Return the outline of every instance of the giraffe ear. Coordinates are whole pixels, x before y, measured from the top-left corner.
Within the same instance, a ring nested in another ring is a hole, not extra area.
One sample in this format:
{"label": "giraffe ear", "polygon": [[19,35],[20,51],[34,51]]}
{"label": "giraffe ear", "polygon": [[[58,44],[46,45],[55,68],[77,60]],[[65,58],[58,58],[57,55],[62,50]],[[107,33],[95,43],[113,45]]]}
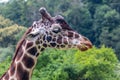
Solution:
{"label": "giraffe ear", "polygon": [[47,12],[46,8],[42,7],[39,9],[39,11],[41,15],[43,20],[46,19],[50,21],[50,22],[54,22],[54,21],[51,15]]}

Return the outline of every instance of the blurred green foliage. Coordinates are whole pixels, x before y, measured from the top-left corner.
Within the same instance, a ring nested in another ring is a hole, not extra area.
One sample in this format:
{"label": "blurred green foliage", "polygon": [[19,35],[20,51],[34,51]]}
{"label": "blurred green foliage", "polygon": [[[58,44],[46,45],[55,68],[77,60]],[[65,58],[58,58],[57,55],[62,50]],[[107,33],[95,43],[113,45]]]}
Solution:
{"label": "blurred green foliage", "polygon": [[5,19],[1,14],[0,16],[0,28],[8,27],[14,24],[14,22],[8,19]]}
{"label": "blurred green foliage", "polygon": [[[5,28],[0,28],[0,37],[1,35],[0,39],[0,43],[1,47],[5,47],[9,45],[10,44],[14,45],[19,41],[17,40],[21,38],[20,37],[24,34],[22,33],[25,32],[26,28],[24,27],[19,26],[15,24],[15,25],[10,26]],[[4,43],[4,44],[3,45],[3,43]]]}
{"label": "blurred green foliage", "polygon": [[[66,80],[82,80],[80,79],[87,80],[116,80],[120,79],[120,77],[115,77],[119,75],[115,74],[117,73],[115,69],[118,62],[118,61],[115,55],[113,50],[109,48],[105,48],[104,46],[100,48],[95,48],[95,47],[87,51],[83,52],[80,51],[75,49],[68,50],[64,50],[52,49],[48,48],[40,55],[36,66],[33,73],[32,80]],[[10,58],[5,61],[1,63],[0,64],[0,76],[8,67],[10,62]]]}
{"label": "blurred green foliage", "polygon": [[13,54],[17,43],[20,39],[23,34],[26,30],[26,28],[22,26],[19,26],[12,21],[8,19],[6,19],[0,15],[0,62],[6,59],[7,56],[12,56]]}
{"label": "blurred green foliage", "polygon": [[104,46],[99,49],[98,49],[94,47],[94,48],[84,52],[80,52],[82,51],[71,49],[73,50],[60,50],[48,49],[43,52],[39,58],[38,61],[36,68],[34,71],[33,76],[33,80],[39,78],[42,80],[79,80],[83,79],[95,80],[110,80],[110,78],[116,78],[112,75],[115,75],[114,72],[115,67],[118,61],[115,55],[113,50],[109,48],[105,48]]}
{"label": "blurred green foliage", "polygon": [[9,47],[5,48],[0,48],[0,61],[1,63],[4,59],[5,61],[8,56],[12,57],[14,52],[14,50],[13,45],[9,45]]}
{"label": "blurred green foliage", "polygon": [[10,45],[16,45],[16,44],[26,30],[26,28],[22,26],[18,26],[17,24],[13,23],[14,22],[8,19],[3,18],[5,17],[0,16],[0,47],[8,47]]}
{"label": "blurred green foliage", "polygon": [[10,66],[11,57],[7,57],[6,60],[0,63],[0,76],[1,76],[7,71],[9,66]]}

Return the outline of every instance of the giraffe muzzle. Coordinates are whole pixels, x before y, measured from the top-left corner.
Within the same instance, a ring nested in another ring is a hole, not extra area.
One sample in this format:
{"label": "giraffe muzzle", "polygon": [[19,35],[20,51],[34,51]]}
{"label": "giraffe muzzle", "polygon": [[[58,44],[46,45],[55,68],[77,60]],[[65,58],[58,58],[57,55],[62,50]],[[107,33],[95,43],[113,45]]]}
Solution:
{"label": "giraffe muzzle", "polygon": [[92,43],[90,41],[87,41],[83,42],[77,45],[77,48],[82,51],[85,51],[91,48],[92,48]]}

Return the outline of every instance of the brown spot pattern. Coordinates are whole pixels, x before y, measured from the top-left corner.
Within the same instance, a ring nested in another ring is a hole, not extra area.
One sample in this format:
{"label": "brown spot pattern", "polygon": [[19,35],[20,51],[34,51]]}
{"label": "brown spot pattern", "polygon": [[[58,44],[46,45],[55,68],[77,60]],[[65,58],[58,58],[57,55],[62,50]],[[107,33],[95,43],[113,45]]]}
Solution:
{"label": "brown spot pattern", "polygon": [[56,46],[56,43],[50,43],[51,46],[54,47]]}
{"label": "brown spot pattern", "polygon": [[33,42],[28,42],[26,46],[26,50],[27,49],[33,45]]}
{"label": "brown spot pattern", "polygon": [[5,80],[8,80],[9,78],[9,74],[7,72],[4,77]]}
{"label": "brown spot pattern", "polygon": [[43,46],[46,47],[47,47],[47,44],[44,43]]}
{"label": "brown spot pattern", "polygon": [[68,32],[68,37],[73,37],[73,32]]}
{"label": "brown spot pattern", "polygon": [[16,73],[17,80],[29,80],[29,72],[28,72],[24,69],[23,68],[21,64],[18,64],[17,69],[17,75]]}
{"label": "brown spot pattern", "polygon": [[40,51],[44,51],[44,47],[43,49],[42,47]]}
{"label": "brown spot pattern", "polygon": [[37,58],[39,55],[39,53],[37,53],[36,56]]}
{"label": "brown spot pattern", "polygon": [[61,45],[61,48],[64,48],[65,46],[66,45]]}
{"label": "brown spot pattern", "polygon": [[36,44],[40,44],[40,40],[39,42],[37,39]]}
{"label": "brown spot pattern", "polygon": [[28,53],[34,56],[36,54],[37,50],[37,49],[38,48],[34,47],[30,49],[29,48]]}
{"label": "brown spot pattern", "polygon": [[16,56],[16,60],[18,61],[21,57],[23,55],[23,51],[21,46]]}
{"label": "brown spot pattern", "polygon": [[33,59],[30,57],[26,55],[25,54],[22,60],[22,61],[27,68],[32,68],[33,67],[35,63]]}
{"label": "brown spot pattern", "polygon": [[63,39],[64,44],[68,44],[68,42],[66,38]]}
{"label": "brown spot pattern", "polygon": [[75,38],[79,38],[79,35],[77,34],[75,34]]}
{"label": "brown spot pattern", "polygon": [[62,38],[58,38],[57,41],[58,44],[62,44]]}

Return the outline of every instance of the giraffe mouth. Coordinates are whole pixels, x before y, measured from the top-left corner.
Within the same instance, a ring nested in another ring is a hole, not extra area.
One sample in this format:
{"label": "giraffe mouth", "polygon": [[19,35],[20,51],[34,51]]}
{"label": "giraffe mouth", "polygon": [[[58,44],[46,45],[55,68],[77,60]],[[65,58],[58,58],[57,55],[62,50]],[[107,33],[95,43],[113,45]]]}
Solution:
{"label": "giraffe mouth", "polygon": [[89,50],[87,49],[92,48],[92,44],[89,40],[83,41],[85,40],[81,41],[77,40],[79,39],[74,39],[71,41],[72,45],[73,45],[79,49],[79,50],[84,51]]}
{"label": "giraffe mouth", "polygon": [[85,51],[91,48],[92,48],[92,43],[88,41],[85,42],[77,45],[77,48],[82,51]]}

